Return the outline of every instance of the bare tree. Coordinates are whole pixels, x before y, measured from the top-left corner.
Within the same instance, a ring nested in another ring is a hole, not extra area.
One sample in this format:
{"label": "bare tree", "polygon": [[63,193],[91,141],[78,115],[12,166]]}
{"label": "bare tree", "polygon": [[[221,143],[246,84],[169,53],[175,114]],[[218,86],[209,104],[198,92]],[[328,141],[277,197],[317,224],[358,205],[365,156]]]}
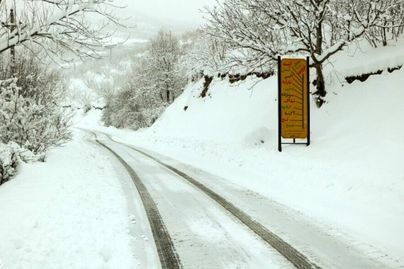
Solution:
{"label": "bare tree", "polygon": [[[2,22],[0,29],[0,53],[19,45],[23,45],[31,49],[33,45],[43,48],[51,56],[60,55],[61,51],[66,52],[83,57],[87,56],[94,57],[100,56],[99,50],[103,48],[104,43],[110,35],[107,31],[110,24],[119,24],[118,19],[110,12],[111,1],[101,0],[42,0],[28,1],[18,0],[14,1],[6,0],[0,0],[0,18]],[[13,23],[10,19],[10,9],[17,10],[14,15],[17,23]],[[87,14],[93,14],[91,17]]]}
{"label": "bare tree", "polygon": [[142,53],[138,53],[133,64],[133,71],[127,75],[127,83],[118,91],[108,98],[105,110],[103,112],[103,121],[107,126],[111,125],[120,128],[129,128],[138,129],[152,125],[163,112],[167,106],[175,100],[183,90],[186,85],[187,81],[184,71],[181,67],[180,59],[183,53],[183,46],[184,42],[180,42],[177,37],[170,32],[160,31]]}
{"label": "bare tree", "polygon": [[386,47],[390,41],[397,41],[399,37],[403,34],[404,28],[404,1],[400,1],[402,2],[391,7],[386,13],[386,15],[381,18],[381,22],[375,27],[369,30],[365,35],[365,36],[368,41],[373,47],[377,47],[381,45]]}
{"label": "bare tree", "polygon": [[[110,98],[113,95],[114,91],[114,87],[116,87],[119,82],[115,82],[115,78],[104,73],[99,74],[91,72],[84,73],[84,77],[83,81],[87,88],[93,90],[99,95],[106,99]],[[122,76],[117,78],[122,80],[125,75],[123,72]]]}
{"label": "bare tree", "polygon": [[[361,37],[371,29],[375,27],[387,27],[383,25],[384,18],[389,17],[390,11],[399,5],[403,0],[357,0],[353,1],[345,0],[226,0],[215,8],[208,10],[209,16],[209,33],[235,49],[249,50],[251,56],[248,60],[258,66],[273,66],[278,55],[299,54],[310,55],[312,61],[311,65],[316,71],[317,105],[322,106],[326,94],[323,64],[352,41]],[[388,27],[393,28],[399,26],[393,25]]]}
{"label": "bare tree", "polygon": [[228,49],[226,44],[207,34],[205,30],[197,30],[191,37],[187,39],[188,44],[184,49],[184,53],[181,57],[180,62],[181,67],[188,78],[191,78],[195,80],[201,78],[204,74],[213,75],[217,73],[227,73],[232,66],[231,55],[227,55]]}
{"label": "bare tree", "polygon": [[179,41],[171,32],[160,31],[157,36],[157,37],[152,40],[150,45],[148,59],[149,63],[147,68],[150,73],[151,82],[154,83],[151,87],[160,91],[161,99],[168,103],[172,103],[184,86],[184,77],[182,76],[178,65],[181,53]]}

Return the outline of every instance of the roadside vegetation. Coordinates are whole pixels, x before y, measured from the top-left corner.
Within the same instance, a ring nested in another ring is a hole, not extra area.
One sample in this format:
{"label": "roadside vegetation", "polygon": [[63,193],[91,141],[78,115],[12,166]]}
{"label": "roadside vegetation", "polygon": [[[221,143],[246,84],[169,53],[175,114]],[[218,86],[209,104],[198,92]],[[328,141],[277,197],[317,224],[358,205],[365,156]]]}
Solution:
{"label": "roadside vegetation", "polygon": [[[105,40],[112,34],[104,33],[109,23],[115,24],[119,23],[102,3],[84,0],[72,1],[68,0],[52,1],[43,0],[33,1],[16,1],[0,0],[0,143],[0,185],[8,181],[17,172],[18,164],[22,161],[45,161],[47,151],[53,146],[57,146],[70,139],[71,135],[69,129],[69,115],[63,109],[63,102],[67,93],[63,78],[57,70],[59,65],[71,62],[78,58],[92,57],[97,58],[101,57]],[[95,25],[85,14],[97,14],[105,23]]]}

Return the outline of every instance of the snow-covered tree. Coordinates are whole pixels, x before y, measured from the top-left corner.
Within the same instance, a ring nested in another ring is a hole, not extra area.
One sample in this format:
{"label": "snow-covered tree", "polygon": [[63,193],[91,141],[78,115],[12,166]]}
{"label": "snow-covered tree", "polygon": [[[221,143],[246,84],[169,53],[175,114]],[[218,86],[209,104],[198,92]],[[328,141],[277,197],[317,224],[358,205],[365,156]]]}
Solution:
{"label": "snow-covered tree", "polygon": [[103,113],[103,118],[104,122],[107,126],[111,125],[120,128],[128,128],[137,129],[150,126],[161,114],[164,110],[183,90],[187,82],[186,75],[181,67],[180,60],[182,53],[182,47],[178,39],[170,32],[166,32],[160,31],[156,38],[151,41],[146,50],[138,54],[133,65],[133,71],[126,76],[130,78],[118,93],[113,94],[107,101],[106,107]]}
{"label": "snow-covered tree", "polygon": [[113,94],[114,89],[117,85],[119,81],[119,79],[122,80],[126,74],[122,71],[122,76],[118,77],[112,75],[107,72],[111,73],[110,70],[104,72],[100,73],[95,73],[90,71],[86,72],[83,76],[84,77],[83,81],[87,87],[87,88],[92,90],[94,91],[99,95],[107,99]]}
{"label": "snow-covered tree", "polygon": [[157,37],[152,40],[146,57],[148,58],[148,63],[145,71],[149,74],[150,83],[154,84],[150,87],[159,91],[161,99],[165,102],[170,103],[178,96],[184,86],[184,77],[178,65],[181,54],[181,49],[178,38],[170,32],[160,31],[157,36]]}
{"label": "snow-covered tree", "polygon": [[138,59],[132,73],[128,75],[129,79],[125,85],[116,93],[110,96],[107,100],[106,107],[103,113],[103,120],[106,126],[114,126],[118,128],[126,128],[137,129],[151,126],[168,104],[166,98],[162,98],[161,89],[157,87],[154,81],[155,73],[150,72],[150,65],[149,58],[144,55]]}
{"label": "snow-covered tree", "polygon": [[[323,64],[352,41],[361,37],[374,27],[397,27],[397,25],[383,26],[384,19],[389,18],[391,11],[401,4],[402,0],[357,0],[353,1],[345,0],[226,0],[214,8],[209,10],[209,33],[236,50],[241,50],[240,58],[257,66],[274,66],[278,55],[302,54],[311,56],[311,67],[315,68],[317,77],[316,84],[317,105],[321,106],[326,93],[323,69]],[[245,57],[244,51],[248,51],[249,57]]]}
{"label": "snow-covered tree", "polygon": [[400,36],[404,34],[404,1],[391,7],[381,19],[379,24],[372,28],[365,34],[366,38],[372,46],[377,47],[381,45],[386,47],[390,41],[397,41]]}
{"label": "snow-covered tree", "polygon": [[222,72],[224,73],[228,72],[231,67],[231,61],[228,54],[228,49],[225,44],[209,35],[203,30],[199,30],[194,32],[190,39],[188,38],[186,47],[183,54],[180,59],[180,66],[189,79],[197,79],[204,74],[212,75],[212,76]]}
{"label": "snow-covered tree", "polygon": [[0,115],[0,142],[6,144],[13,142],[26,149],[31,151],[36,154],[45,152],[50,146],[57,145],[64,141],[70,137],[68,118],[62,110],[60,103],[63,99],[63,85],[60,84],[60,80],[56,72],[43,67],[29,57],[25,58],[20,58],[16,65],[16,78],[8,79],[4,77],[0,77]]}
{"label": "snow-covered tree", "polygon": [[[104,31],[111,22],[117,24],[118,20],[113,16],[108,7],[112,5],[112,1],[100,0],[38,0],[34,1],[14,0],[0,0],[0,19],[2,22],[0,29],[0,53],[1,53],[17,45],[22,45],[31,48],[34,46],[42,48],[50,55],[61,55],[61,51],[70,53],[82,57],[86,56],[97,57],[99,49],[105,44],[106,39],[109,35]],[[92,14],[91,19],[87,14]]]}

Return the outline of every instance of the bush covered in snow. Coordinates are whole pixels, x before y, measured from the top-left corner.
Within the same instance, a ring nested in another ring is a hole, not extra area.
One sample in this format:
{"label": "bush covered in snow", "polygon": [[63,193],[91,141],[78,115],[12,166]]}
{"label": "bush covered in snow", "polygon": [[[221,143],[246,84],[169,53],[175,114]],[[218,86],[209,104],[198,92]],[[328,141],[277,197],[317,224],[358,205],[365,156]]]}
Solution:
{"label": "bush covered in snow", "polygon": [[[46,69],[32,58],[20,58],[15,67],[12,73],[10,69],[3,69],[0,75],[0,141],[3,153],[0,157],[0,176],[3,181],[12,176],[20,157],[24,160],[33,160],[44,159],[45,153],[49,147],[60,144],[70,138],[69,123],[69,119],[65,114],[59,103],[63,100],[63,87],[60,83],[60,78],[56,72]],[[20,154],[28,153],[33,156],[28,159]]]}
{"label": "bush covered in snow", "polygon": [[0,185],[10,180],[11,177],[14,176],[17,170],[17,167],[20,161],[28,162],[31,161],[44,161],[44,155],[40,154],[34,155],[31,151],[24,149],[14,142],[11,142],[7,144],[0,143]]}
{"label": "bush covered in snow", "polygon": [[6,182],[15,174],[18,163],[18,153],[20,148],[17,144],[13,143],[7,144],[7,145],[0,143],[0,185]]}
{"label": "bush covered in snow", "polygon": [[[59,73],[41,63],[31,55],[18,58],[12,76],[10,68],[2,70],[0,77],[0,98],[2,101],[0,105],[0,142],[7,144],[10,142],[14,142],[36,154],[45,152],[50,147],[65,141],[70,138],[69,123],[69,118],[65,113],[60,105],[65,97],[64,87]],[[9,77],[15,77],[10,80]]]}

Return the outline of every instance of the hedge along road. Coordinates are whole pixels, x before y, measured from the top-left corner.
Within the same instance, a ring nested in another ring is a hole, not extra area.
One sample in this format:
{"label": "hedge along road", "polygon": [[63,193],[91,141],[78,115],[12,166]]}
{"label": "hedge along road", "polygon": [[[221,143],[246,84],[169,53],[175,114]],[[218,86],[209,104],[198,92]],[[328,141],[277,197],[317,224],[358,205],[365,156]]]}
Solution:
{"label": "hedge along road", "polygon": [[[221,196],[190,176],[144,152],[130,146],[113,141],[105,135],[101,134],[108,139],[96,139],[97,143],[108,149],[119,160],[132,176],[141,196],[147,193],[148,199],[142,199],[152,230],[161,263],[163,268],[295,268],[304,269],[320,267],[279,237]],[[158,220],[159,224],[153,223]]]}

